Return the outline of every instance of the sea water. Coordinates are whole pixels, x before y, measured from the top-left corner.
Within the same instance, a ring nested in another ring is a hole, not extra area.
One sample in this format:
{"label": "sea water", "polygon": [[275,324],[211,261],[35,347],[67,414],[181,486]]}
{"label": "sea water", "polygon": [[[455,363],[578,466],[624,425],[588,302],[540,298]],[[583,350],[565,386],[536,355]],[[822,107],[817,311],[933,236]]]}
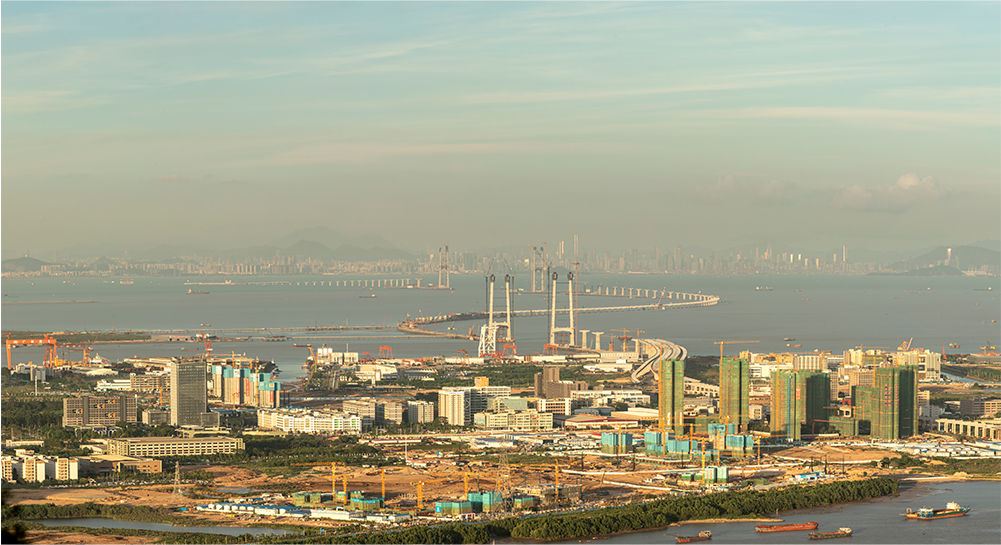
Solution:
{"label": "sea water", "polygon": [[[612,337],[662,338],[683,345],[691,355],[719,355],[719,341],[737,341],[723,345],[724,353],[830,350],[836,354],[853,347],[894,349],[913,338],[912,346],[950,353],[969,353],[1001,342],[1001,278],[945,277],[932,278],[813,275],[744,276],[672,275],[580,275],[588,290],[615,287],[711,294],[723,298],[719,305],[701,308],[578,314],[577,329],[601,333],[602,348],[607,349]],[[462,349],[475,356],[477,343],[462,340],[385,338],[351,339],[341,337],[400,335],[395,329],[350,332],[287,332],[281,328],[394,325],[408,318],[486,310],[485,279],[480,275],[452,275],[451,290],[343,287],[344,280],[373,278],[324,276],[135,278],[133,285],[122,285],[100,278],[5,280],[3,286],[2,328],[6,331],[82,331],[175,330],[187,332],[231,329],[266,328],[253,334],[311,338],[302,342],[376,356],[382,346],[391,346],[394,357],[454,356]],[[300,375],[307,350],[293,347],[293,342],[253,341],[215,344],[214,353],[237,353],[277,362],[285,381]],[[96,345],[99,355],[109,358],[191,355],[202,348],[193,343]],[[548,316],[514,318],[513,330],[519,354],[541,353],[548,338]],[[651,297],[602,297],[583,295],[576,302],[582,308],[644,305],[658,300]],[[544,310],[550,306],[545,294],[519,293],[513,296],[515,310]],[[455,328],[456,333],[478,332],[483,320],[440,324],[435,329]],[[41,349],[19,348],[14,353],[14,363],[41,360]],[[503,282],[497,281],[495,311],[504,311]],[[516,278],[515,289],[529,289],[528,279]],[[232,280],[230,285],[193,285],[189,282],[222,282]],[[566,295],[557,295],[557,307],[566,307]],[[247,331],[233,331],[222,335],[247,337]],[[567,326],[567,316],[557,316],[557,326]],[[209,291],[205,294],[186,294],[187,289]],[[437,281],[437,276],[424,278],[422,284]],[[959,349],[946,348],[949,343],[961,344]],[[767,284],[771,291],[754,289]],[[286,284],[252,284],[282,281]],[[342,286],[329,286],[340,279]]]}

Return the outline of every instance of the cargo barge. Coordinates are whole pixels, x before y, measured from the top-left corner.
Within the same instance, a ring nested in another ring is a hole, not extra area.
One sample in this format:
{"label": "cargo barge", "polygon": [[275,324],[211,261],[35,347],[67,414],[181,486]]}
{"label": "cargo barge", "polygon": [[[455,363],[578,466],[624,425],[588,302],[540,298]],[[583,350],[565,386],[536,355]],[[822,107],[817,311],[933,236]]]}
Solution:
{"label": "cargo barge", "polygon": [[913,512],[909,509],[901,515],[910,519],[925,520],[931,520],[964,516],[972,509],[968,506],[961,506],[954,502],[949,502],[945,509],[922,508],[915,512]]}
{"label": "cargo barge", "polygon": [[711,540],[712,535],[710,531],[706,530],[701,532],[696,536],[677,536],[677,543],[687,543]]}
{"label": "cargo barge", "polygon": [[809,522],[807,523],[781,524],[773,525],[758,525],[754,527],[755,531],[760,532],[779,532],[786,531],[809,530],[815,530],[818,526],[818,522]]}
{"label": "cargo barge", "polygon": [[814,540],[847,537],[851,537],[852,533],[851,528],[844,527],[835,532],[813,532],[809,533],[810,539]]}

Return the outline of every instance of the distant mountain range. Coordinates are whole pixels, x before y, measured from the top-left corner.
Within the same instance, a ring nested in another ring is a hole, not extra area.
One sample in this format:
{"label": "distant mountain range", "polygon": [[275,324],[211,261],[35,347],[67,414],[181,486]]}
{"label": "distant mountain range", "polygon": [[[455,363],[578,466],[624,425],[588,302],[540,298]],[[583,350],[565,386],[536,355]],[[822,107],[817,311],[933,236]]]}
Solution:
{"label": "distant mountain range", "polygon": [[968,246],[951,247],[951,259],[948,247],[940,246],[918,257],[904,260],[892,264],[887,268],[897,271],[907,271],[928,268],[932,266],[945,265],[948,258],[948,266],[960,270],[977,269],[984,265],[992,265],[997,266],[1001,261],[1001,252],[980,247]]}
{"label": "distant mountain range", "polygon": [[49,263],[30,257],[20,257],[18,258],[3,260],[0,269],[3,272],[35,272],[40,271],[43,265],[47,265]]}

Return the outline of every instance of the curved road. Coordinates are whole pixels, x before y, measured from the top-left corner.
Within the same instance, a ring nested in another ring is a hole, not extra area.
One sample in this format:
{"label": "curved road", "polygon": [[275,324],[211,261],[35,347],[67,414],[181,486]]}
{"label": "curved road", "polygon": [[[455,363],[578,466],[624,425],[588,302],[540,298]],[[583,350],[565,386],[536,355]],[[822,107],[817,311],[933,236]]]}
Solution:
{"label": "curved road", "polygon": [[638,383],[642,381],[642,377],[649,372],[653,371],[654,365],[662,359],[677,359],[684,360],[687,356],[687,349],[672,342],[661,339],[639,339],[640,342],[655,349],[655,354],[647,360],[631,374],[631,378],[634,383]]}

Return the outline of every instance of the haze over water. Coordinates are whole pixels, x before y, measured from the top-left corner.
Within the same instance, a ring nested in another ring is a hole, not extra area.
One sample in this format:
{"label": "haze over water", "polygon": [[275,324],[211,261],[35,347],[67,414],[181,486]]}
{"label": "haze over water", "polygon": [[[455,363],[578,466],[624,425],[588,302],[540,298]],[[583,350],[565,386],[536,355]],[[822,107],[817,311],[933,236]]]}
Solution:
{"label": "haze over water", "polygon": [[[1001,342],[1001,281],[997,278],[956,277],[938,278],[829,276],[580,275],[590,288],[613,286],[721,295],[723,303],[707,308],[578,314],[578,328],[603,332],[602,348],[617,329],[641,330],[641,337],[667,339],[686,347],[691,355],[718,355],[714,341],[760,341],[756,343],[726,345],[725,355],[749,349],[757,352],[830,350],[836,353],[858,346],[894,348],[914,336],[913,346],[938,351],[950,343],[960,343],[961,349],[945,349],[948,354],[978,352],[980,346]],[[60,279],[10,280],[4,282],[3,329],[41,331],[200,329],[200,324],[211,324],[211,329],[272,328],[271,333],[282,334],[279,328],[336,325],[394,325],[411,316],[480,311],[485,307],[484,278],[479,275],[452,276],[453,291],[330,287],[319,283],[353,277],[235,277],[137,278],[132,286],[105,283],[101,278],[78,278],[66,285]],[[314,347],[324,343],[337,349],[377,354],[380,346],[392,346],[394,357],[454,356],[460,348],[476,354],[476,343],[434,339],[396,339],[340,340],[333,338],[310,340]],[[306,352],[285,342],[216,343],[215,353],[235,352],[279,362],[285,381],[299,375]],[[166,356],[190,354],[200,344],[97,345],[98,353],[114,360],[135,356]],[[547,338],[547,317],[515,318],[514,331],[519,354],[540,353]],[[630,306],[649,303],[647,298],[580,297],[578,307]],[[520,310],[549,308],[542,294],[517,294],[514,308]],[[239,282],[291,281],[292,285],[231,285],[185,286],[185,282],[223,282],[228,279]],[[14,361],[41,360],[41,351],[24,348],[15,350]],[[462,321],[451,324],[460,333],[479,327],[483,321]],[[352,332],[357,335],[396,335],[392,330]],[[498,282],[496,310],[503,310],[502,282]],[[528,289],[530,279],[517,277],[514,288]],[[210,291],[204,295],[185,294],[188,288]],[[315,337],[335,336],[331,331],[308,334]],[[566,296],[558,298],[558,306],[566,307]],[[437,276],[424,278],[424,284],[437,281]],[[756,291],[757,286],[772,287],[772,291]],[[785,344],[801,344],[802,348],[787,348]],[[59,301],[96,301],[70,304]]]}

